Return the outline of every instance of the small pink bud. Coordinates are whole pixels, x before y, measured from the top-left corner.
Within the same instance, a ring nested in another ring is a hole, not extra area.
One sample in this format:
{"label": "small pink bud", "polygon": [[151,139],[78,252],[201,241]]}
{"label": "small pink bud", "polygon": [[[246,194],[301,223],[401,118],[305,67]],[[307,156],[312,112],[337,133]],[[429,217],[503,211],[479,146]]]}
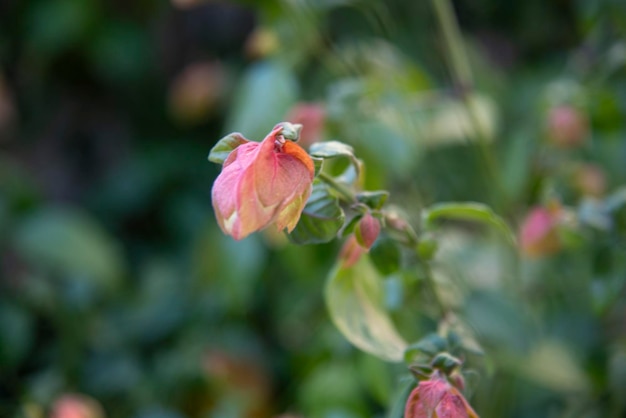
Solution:
{"label": "small pink bud", "polygon": [[300,124],[303,126],[302,131],[300,134],[300,145],[306,148],[313,143],[318,141],[321,139],[326,113],[322,105],[315,103],[298,103],[290,110],[286,118],[289,122],[296,124]]}
{"label": "small pink bud", "polygon": [[287,229],[288,233],[294,229],[298,221],[311,192],[314,175],[314,166],[311,158],[301,147],[293,142],[285,140],[281,134],[282,126],[276,126],[261,143],[248,141],[234,149],[224,162],[222,171],[214,182],[212,190],[212,201],[218,223],[223,232],[238,240],[273,223],[280,230]]}
{"label": "small pink bud", "polygon": [[529,212],[522,224],[520,231],[520,246],[523,253],[528,256],[535,257],[553,254],[561,249],[561,243],[556,229],[560,210],[560,207],[552,208],[536,207]]}
{"label": "small pink bud", "polygon": [[373,216],[368,212],[360,219],[357,225],[354,232],[357,240],[360,245],[365,248],[369,250],[372,246],[377,238],[381,230],[380,221]]}
{"label": "small pink bud", "polygon": [[55,401],[52,407],[50,418],[103,418],[104,414],[101,406],[97,401],[87,396],[79,394],[65,394]]}
{"label": "small pink bud", "polygon": [[588,121],[586,115],[579,110],[569,105],[560,105],[549,110],[547,123],[548,137],[555,145],[564,148],[574,148],[582,145],[588,135]]}
{"label": "small pink bud", "polygon": [[438,372],[434,372],[428,380],[422,381],[410,394],[406,404],[404,418],[430,418],[434,417],[441,418],[478,418],[478,416],[462,395],[456,388],[449,384],[445,377]]}

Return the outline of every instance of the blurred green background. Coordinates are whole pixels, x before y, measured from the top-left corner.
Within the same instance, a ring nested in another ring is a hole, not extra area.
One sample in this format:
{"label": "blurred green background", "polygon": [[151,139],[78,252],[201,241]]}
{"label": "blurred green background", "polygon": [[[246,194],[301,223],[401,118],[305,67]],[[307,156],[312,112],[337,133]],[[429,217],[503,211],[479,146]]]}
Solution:
{"label": "blurred green background", "polygon": [[[451,225],[439,234],[442,286],[455,285],[445,296],[469,323],[486,353],[469,388],[469,400],[481,417],[625,417],[626,357],[626,235],[626,215],[619,209],[626,177],[626,3],[619,0],[454,1],[470,69],[470,86],[461,84],[448,63],[446,43],[431,2],[346,0],[205,1],[185,0],[3,0],[0,9],[0,417],[50,417],[65,394],[84,394],[94,416],[147,418],[254,417],[292,416],[337,418],[384,417],[406,368],[387,364],[352,347],[330,323],[322,297],[324,281],[338,253],[339,243],[298,247],[271,233],[258,233],[238,243],[219,232],[211,209],[210,187],[220,168],[205,159],[216,140],[234,130],[258,141],[298,103],[316,103],[325,113],[317,139],[337,139],[353,145],[366,167],[365,186],[391,190],[391,200],[417,222],[420,208],[443,200],[487,202],[516,228],[529,208],[555,198],[572,210],[578,225],[557,253],[535,260],[521,259],[484,231],[466,225]],[[437,320],[423,310],[419,271],[385,280],[387,306],[409,340],[435,330]],[[565,145],[550,131],[549,110],[562,105],[576,107],[584,119],[581,144]],[[580,178],[590,166],[597,175],[591,191]]]}

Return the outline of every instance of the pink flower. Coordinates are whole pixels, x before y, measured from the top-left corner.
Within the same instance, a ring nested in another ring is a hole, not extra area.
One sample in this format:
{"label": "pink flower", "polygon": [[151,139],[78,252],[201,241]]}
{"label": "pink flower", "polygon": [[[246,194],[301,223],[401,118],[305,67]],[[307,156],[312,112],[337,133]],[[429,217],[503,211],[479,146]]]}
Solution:
{"label": "pink flower", "polygon": [[410,394],[406,404],[404,418],[478,418],[478,416],[459,391],[449,383],[437,370],[428,380],[420,382],[419,384]]}
{"label": "pink flower", "polygon": [[283,127],[278,124],[262,142],[247,141],[233,150],[224,162],[222,171],[216,179],[212,189],[212,202],[219,226],[227,234],[238,240],[273,223],[280,231],[286,228],[288,233],[294,229],[311,192],[314,175],[314,167],[312,159],[299,145],[285,139],[282,134]]}
{"label": "pink flower", "polygon": [[524,220],[520,230],[520,246],[523,253],[528,256],[535,257],[552,254],[558,251],[561,247],[561,243],[556,229],[558,224],[560,211],[560,206],[552,208],[538,207],[531,210]]}

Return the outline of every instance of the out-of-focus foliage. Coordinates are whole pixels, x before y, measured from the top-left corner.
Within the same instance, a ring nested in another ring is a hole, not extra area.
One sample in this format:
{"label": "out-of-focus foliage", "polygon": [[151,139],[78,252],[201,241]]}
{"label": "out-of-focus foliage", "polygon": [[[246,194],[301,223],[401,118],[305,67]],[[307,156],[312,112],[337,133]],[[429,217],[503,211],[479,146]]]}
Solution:
{"label": "out-of-focus foliage", "polygon": [[[402,366],[386,364],[350,345],[335,328],[322,297],[340,247],[337,243],[296,246],[270,229],[238,243],[220,233],[211,210],[210,188],[219,168],[206,162],[207,153],[219,138],[234,130],[258,141],[302,101],[323,107],[324,127],[315,126],[316,139],[345,141],[365,163],[361,179],[366,190],[390,190],[388,202],[403,211],[415,227],[422,226],[421,210],[441,201],[469,201],[490,205],[499,217],[487,211],[437,219],[437,228],[426,231],[419,250],[423,259],[433,257],[433,273],[442,301],[459,313],[437,330],[434,299],[428,297],[423,264],[398,249],[384,230],[370,251],[365,283],[338,267],[330,283],[335,312],[374,307],[393,345],[406,338],[410,350],[423,350],[436,330],[467,349],[467,397],[481,417],[622,416],[625,410],[626,362],[626,126],[626,7],[622,1],[455,1],[473,84],[461,85],[453,74],[432,1],[200,1],[8,0],[0,3],[0,417],[64,417],[63,410],[114,418],[289,417],[368,418],[401,412],[409,391]],[[498,229],[459,217],[483,218],[487,224],[523,226],[532,207],[558,208],[558,220],[549,223],[550,251],[534,258],[519,254]],[[367,289],[362,301],[346,300],[333,280]],[[355,178],[349,162],[339,158],[326,168]]]}

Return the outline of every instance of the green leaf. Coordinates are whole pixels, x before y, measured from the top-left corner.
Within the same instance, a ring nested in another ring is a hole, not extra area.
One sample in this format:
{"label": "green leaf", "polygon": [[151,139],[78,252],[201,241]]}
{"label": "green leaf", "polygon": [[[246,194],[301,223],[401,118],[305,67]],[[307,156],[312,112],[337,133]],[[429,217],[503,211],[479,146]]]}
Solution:
{"label": "green leaf", "polygon": [[342,156],[350,158],[355,158],[354,151],[352,147],[344,143],[337,141],[327,141],[323,142],[319,142],[313,143],[310,147],[310,155],[321,158],[333,158]]}
{"label": "green leaf", "polygon": [[223,164],[233,150],[239,146],[249,142],[243,135],[238,132],[234,132],[227,135],[223,138],[218,141],[213,147],[209,153],[208,160],[214,163],[219,164]]}
{"label": "green leaf", "polygon": [[395,240],[385,236],[381,236],[376,240],[369,253],[371,260],[378,271],[383,275],[388,275],[394,273],[399,270],[400,266],[401,254],[400,250]]}
{"label": "green leaf", "polygon": [[321,158],[313,157],[311,157],[313,161],[314,165],[315,171],[314,175],[316,176],[321,172],[323,165],[323,161],[325,161]]}
{"label": "green leaf", "polygon": [[356,175],[357,179],[360,171],[360,163],[355,155],[352,147],[344,143],[337,141],[326,141],[324,142],[317,142],[312,144],[309,148],[309,154],[314,157],[326,159],[341,157],[348,158]]}
{"label": "green leaf", "polygon": [[357,193],[356,197],[359,202],[363,203],[369,207],[374,210],[380,210],[386,201],[389,196],[389,192],[382,190],[377,191],[365,191]]}
{"label": "green leaf", "polygon": [[449,219],[481,222],[495,227],[502,232],[505,236],[512,244],[516,245],[516,238],[506,222],[496,214],[486,205],[480,203],[470,202],[464,203],[452,202],[450,203],[442,203],[436,204],[426,209],[422,213],[422,222],[425,229],[429,229],[433,227],[436,221],[440,219]]}
{"label": "green leaf", "polygon": [[349,267],[344,267],[343,262],[338,262],[329,275],[325,290],[325,299],[331,318],[335,325],[350,342],[360,349],[387,361],[396,362],[402,361],[407,344],[399,334],[383,306],[383,296],[382,279],[370,261],[368,255],[362,255],[358,262]]}
{"label": "green leaf", "polygon": [[325,243],[335,238],[343,225],[345,216],[339,205],[337,198],[331,195],[326,185],[321,181],[316,179],[313,184],[313,189],[298,223],[292,232],[288,236],[291,241],[297,244]]}
{"label": "green leaf", "polygon": [[110,286],[117,282],[123,273],[123,260],[121,250],[115,241],[92,219],[84,213],[72,210],[59,208],[49,208],[35,214],[24,222],[18,230],[15,239],[15,245],[18,252],[28,263],[41,269],[53,273],[89,280],[104,286]]}
{"label": "green leaf", "polygon": [[249,141],[239,132],[233,132],[222,138],[216,143],[210,151],[208,157],[208,161],[219,164],[223,164],[226,159],[231,152],[239,146]]}

